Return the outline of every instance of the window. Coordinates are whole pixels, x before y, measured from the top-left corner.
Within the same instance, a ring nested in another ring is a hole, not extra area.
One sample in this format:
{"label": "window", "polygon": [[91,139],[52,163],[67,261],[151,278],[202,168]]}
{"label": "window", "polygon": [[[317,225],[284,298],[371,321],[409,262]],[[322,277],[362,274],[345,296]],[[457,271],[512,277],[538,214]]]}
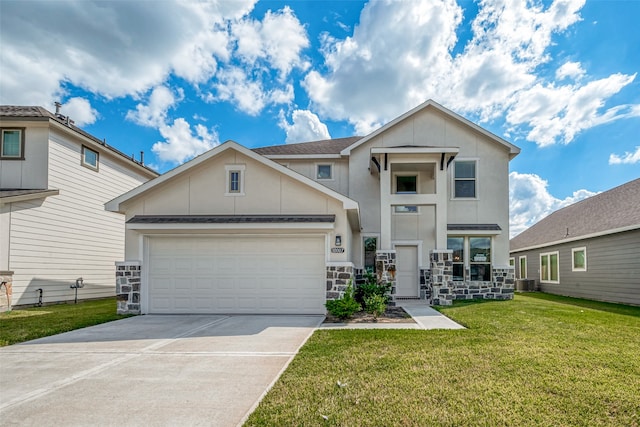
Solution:
{"label": "window", "polygon": [[476,161],[456,161],[454,169],[454,198],[476,198]]}
{"label": "window", "polygon": [[318,180],[329,180],[333,179],[332,172],[332,165],[330,164],[318,164],[317,166],[316,175]]}
{"label": "window", "polygon": [[239,193],[240,191],[240,172],[238,171],[230,171],[229,174],[230,174],[229,179],[229,192],[232,193]]}
{"label": "window", "polygon": [[395,206],[394,207],[394,212],[397,213],[418,213],[418,206],[414,205],[397,205]]}
{"label": "window", "polygon": [[559,283],[558,264],[558,260],[559,256],[558,252],[553,252],[551,253],[544,253],[540,255],[540,281],[543,282],[555,283]]}
{"label": "window", "polygon": [[363,240],[364,266],[365,271],[371,273],[375,273],[376,253],[377,249],[377,237],[364,237]]}
{"label": "window", "polygon": [[526,279],[527,277],[527,257],[525,256],[520,256],[519,259],[519,278],[522,279]]}
{"label": "window", "polygon": [[244,196],[244,175],[245,165],[225,165],[225,169],[227,174],[226,179],[226,189],[225,196]]}
{"label": "window", "polygon": [[18,129],[1,129],[1,135],[0,158],[4,160],[24,160],[24,131],[23,127]]}
{"label": "window", "polygon": [[470,276],[470,280],[475,281],[491,281],[491,237],[469,237],[469,254]]}
{"label": "window", "polygon": [[417,194],[417,175],[396,175],[396,194]]}
{"label": "window", "polygon": [[509,260],[509,265],[513,267],[515,267],[515,259],[514,257],[510,257]]}
{"label": "window", "polygon": [[99,153],[85,146],[82,146],[82,152],[81,157],[82,155],[81,163],[82,165],[91,169],[98,170]]}
{"label": "window", "polygon": [[572,248],[572,271],[579,272],[583,272],[587,270],[586,247],[580,247],[578,248]]}
{"label": "window", "polygon": [[453,251],[452,255],[453,263],[453,281],[464,281],[464,237],[447,237],[447,248]]}

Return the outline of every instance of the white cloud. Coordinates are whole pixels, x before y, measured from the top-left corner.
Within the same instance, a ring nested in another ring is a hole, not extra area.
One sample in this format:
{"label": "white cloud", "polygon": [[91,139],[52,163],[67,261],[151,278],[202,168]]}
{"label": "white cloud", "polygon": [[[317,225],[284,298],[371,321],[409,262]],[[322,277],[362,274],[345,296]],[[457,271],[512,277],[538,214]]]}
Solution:
{"label": "white cloud", "polygon": [[617,106],[602,110],[608,98],[617,93],[635,79],[636,75],[614,74],[606,78],[589,82],[583,85],[572,85],[556,86],[552,84],[545,85],[537,84],[531,88],[522,90],[515,94],[512,109],[507,113],[506,122],[512,126],[512,130],[520,129],[525,132],[528,140],[533,141],[540,146],[546,146],[558,143],[569,144],[579,132],[595,126],[628,117],[640,116],[640,109],[636,106]]}
{"label": "white cloud", "polygon": [[457,112],[478,117],[483,123],[509,114],[505,130],[517,136],[521,135],[542,146],[557,143],[569,143],[579,132],[597,125],[627,117],[636,117],[638,105],[605,107],[609,99],[634,81],[635,75],[615,74],[597,80],[589,79],[580,62],[567,62],[559,67],[556,78],[569,82],[559,86],[538,74],[540,68],[551,60],[549,49],[553,44],[553,36],[563,32],[581,19],[579,13],[586,0],[557,0],[545,7],[538,2],[479,1],[478,14],[472,23],[473,36],[457,55],[457,31],[462,22],[462,9],[454,0],[405,2],[379,1],[366,3],[352,35],[341,40],[325,34],[321,38],[326,71],[312,70],[305,76],[303,87],[309,95],[311,106],[323,119],[346,120],[353,124],[357,133],[366,133],[431,97]]}
{"label": "white cloud", "polygon": [[579,62],[572,62],[568,61],[556,70],[556,79],[561,80],[567,78],[575,79],[576,80],[581,78],[585,75],[585,71]]}
{"label": "white cloud", "polygon": [[[68,99],[66,103],[62,104],[60,112],[67,116],[74,121],[75,125],[79,127],[95,123],[95,122],[99,116],[98,112],[93,108],[91,106],[90,102],[86,99],[78,97],[75,97]],[[55,112],[55,109],[51,110]]]}
{"label": "white cloud", "polygon": [[246,62],[253,65],[259,60],[266,61],[279,72],[280,78],[284,79],[294,67],[305,68],[309,65],[301,58],[301,51],[310,45],[304,27],[298,20],[289,6],[285,6],[282,10],[276,12],[268,11],[262,21],[250,20],[245,20],[235,23],[231,31],[237,42],[237,54]]}
{"label": "white cloud", "polygon": [[280,122],[279,126],[286,132],[286,143],[292,143],[305,142],[319,140],[330,139],[330,135],[327,126],[321,122],[317,115],[310,111],[306,110],[294,110],[292,114],[292,123],[290,124],[286,119],[282,110],[280,113]]}
{"label": "white cloud", "polygon": [[[14,79],[2,79],[2,102],[23,103],[41,102],[40,98],[52,98],[60,89],[63,80],[109,98],[142,92],[163,82],[172,71],[194,83],[209,76],[214,69],[213,56],[224,54],[225,46],[217,36],[226,18],[218,11],[212,11],[206,3],[163,2],[161,8],[150,2],[114,2],[104,3],[69,1],[28,3],[4,2],[0,28],[3,47],[0,74],[21,75],[29,79],[45,70],[52,73],[42,82],[36,84],[31,93],[20,93],[24,85]],[[237,10],[246,11],[254,2],[231,2]],[[38,58],[37,64],[28,68],[28,58]],[[44,94],[38,97],[33,96],[39,91]]]}
{"label": "white cloud", "polygon": [[141,103],[137,105],[135,111],[131,110],[127,112],[126,118],[142,126],[155,127],[160,127],[166,123],[168,110],[178,102],[182,100],[184,96],[183,91],[179,88],[176,94],[166,86],[158,86],[153,89],[146,105]]}
{"label": "white cloud", "polygon": [[588,197],[595,195],[597,193],[582,189],[574,192],[572,196],[567,197],[564,199],[558,199],[549,193],[547,181],[534,174],[521,174],[517,172],[512,172],[509,174],[510,222],[510,237],[515,236],[547,216],[554,211],[577,202]]}
{"label": "white cloud", "polygon": [[162,125],[159,130],[165,141],[157,142],[152,146],[152,150],[156,155],[160,161],[175,164],[182,163],[218,145],[219,145],[218,135],[216,131],[199,124],[195,126],[195,133],[191,128],[190,124],[184,118],[178,118],[170,125]]}
{"label": "white cloud", "polygon": [[624,155],[619,155],[612,153],[609,158],[609,165],[620,164],[633,164],[640,163],[640,146],[637,146],[635,152],[625,152]]}

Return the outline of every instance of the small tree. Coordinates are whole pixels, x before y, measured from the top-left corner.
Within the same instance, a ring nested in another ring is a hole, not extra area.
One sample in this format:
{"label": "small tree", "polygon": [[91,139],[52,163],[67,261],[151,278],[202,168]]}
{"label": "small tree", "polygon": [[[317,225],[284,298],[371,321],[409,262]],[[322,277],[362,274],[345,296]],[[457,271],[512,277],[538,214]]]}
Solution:
{"label": "small tree", "polygon": [[351,280],[350,280],[341,298],[327,301],[325,305],[330,314],[344,320],[352,317],[357,312],[362,310],[361,306],[355,299]]}
{"label": "small tree", "polygon": [[365,299],[365,310],[369,313],[373,315],[375,320],[377,321],[377,318],[385,313],[387,302],[386,297],[376,294],[370,296]]}

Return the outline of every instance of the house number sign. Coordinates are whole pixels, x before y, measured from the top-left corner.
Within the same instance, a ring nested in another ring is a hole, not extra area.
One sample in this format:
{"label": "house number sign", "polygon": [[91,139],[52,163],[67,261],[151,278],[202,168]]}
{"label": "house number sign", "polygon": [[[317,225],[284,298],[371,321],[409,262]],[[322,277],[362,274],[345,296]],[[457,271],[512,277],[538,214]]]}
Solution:
{"label": "house number sign", "polygon": [[331,252],[334,253],[344,253],[345,251],[345,249],[343,248],[333,247],[335,248],[331,248]]}

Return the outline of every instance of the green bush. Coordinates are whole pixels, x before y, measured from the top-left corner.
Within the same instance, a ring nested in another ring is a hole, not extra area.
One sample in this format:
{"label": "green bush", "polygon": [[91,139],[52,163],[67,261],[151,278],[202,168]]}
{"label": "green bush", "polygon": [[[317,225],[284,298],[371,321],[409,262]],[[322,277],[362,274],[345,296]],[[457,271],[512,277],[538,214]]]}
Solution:
{"label": "green bush", "polygon": [[365,309],[368,313],[373,314],[374,318],[377,319],[377,317],[382,315],[385,313],[387,302],[387,297],[375,294],[370,296],[365,299]]}
{"label": "green bush", "polygon": [[355,300],[351,282],[350,281],[342,297],[335,300],[330,300],[325,303],[325,305],[330,314],[341,319],[347,319],[353,316],[354,314],[362,309],[361,305]]}
{"label": "green bush", "polygon": [[378,283],[375,275],[367,272],[364,278],[366,283],[358,285],[355,291],[355,298],[358,303],[366,306],[366,300],[372,296],[377,295],[384,298],[385,304],[390,300],[389,296],[391,289],[391,283]]}

